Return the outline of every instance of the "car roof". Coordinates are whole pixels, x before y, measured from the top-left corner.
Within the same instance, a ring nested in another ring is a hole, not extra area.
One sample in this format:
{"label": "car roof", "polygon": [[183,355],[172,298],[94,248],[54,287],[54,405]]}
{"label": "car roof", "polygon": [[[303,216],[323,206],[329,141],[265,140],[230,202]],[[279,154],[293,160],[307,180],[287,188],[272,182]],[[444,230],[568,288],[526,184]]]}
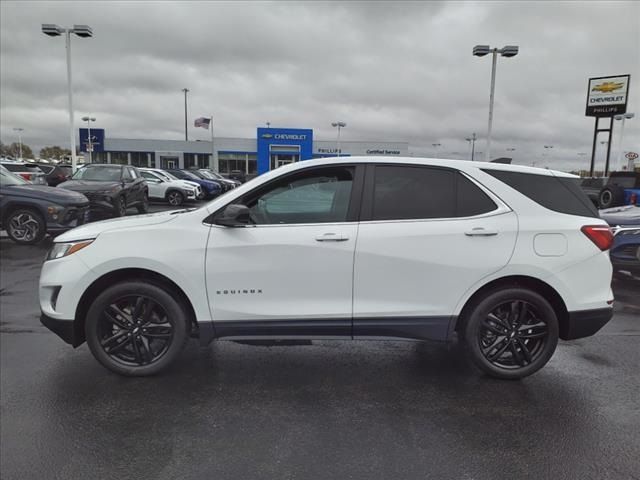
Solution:
{"label": "car roof", "polygon": [[576,175],[554,170],[537,168],[527,166],[495,163],[463,160],[458,160],[434,158],[406,157],[393,157],[381,156],[371,157],[351,156],[349,157],[336,157],[308,160],[301,162],[297,162],[286,165],[279,168],[288,168],[295,169],[304,166],[340,164],[349,163],[403,164],[409,164],[446,167],[462,170],[472,169],[493,170],[542,175],[572,178],[576,178]]}

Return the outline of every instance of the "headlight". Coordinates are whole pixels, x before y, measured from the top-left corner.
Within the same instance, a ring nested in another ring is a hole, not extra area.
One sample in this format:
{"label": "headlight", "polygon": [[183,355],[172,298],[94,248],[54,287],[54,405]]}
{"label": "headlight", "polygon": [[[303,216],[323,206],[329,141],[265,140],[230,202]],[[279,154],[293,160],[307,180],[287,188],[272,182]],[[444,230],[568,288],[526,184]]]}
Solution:
{"label": "headlight", "polygon": [[50,260],[57,259],[70,255],[82,249],[91,244],[95,240],[83,240],[83,241],[64,243],[55,243],[47,255],[46,260]]}

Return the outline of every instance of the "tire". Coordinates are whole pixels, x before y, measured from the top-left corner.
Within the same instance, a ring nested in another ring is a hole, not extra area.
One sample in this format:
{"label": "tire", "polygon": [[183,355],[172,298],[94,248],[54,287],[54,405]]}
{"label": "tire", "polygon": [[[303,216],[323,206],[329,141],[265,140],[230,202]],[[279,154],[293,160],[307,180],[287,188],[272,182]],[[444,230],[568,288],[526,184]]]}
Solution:
{"label": "tire", "polygon": [[183,204],[185,199],[184,195],[180,192],[176,190],[172,190],[168,192],[167,191],[166,198],[167,202],[172,206],[179,206]]}
{"label": "tire", "polygon": [[464,325],[463,332],[468,352],[476,366],[490,376],[501,379],[520,379],[535,373],[547,363],[555,351],[559,335],[559,329],[557,317],[551,305],[539,294],[525,288],[510,287],[490,292],[473,305]]}
{"label": "tire", "polygon": [[29,245],[39,243],[43,239],[46,234],[46,223],[41,215],[37,210],[29,208],[19,208],[8,215],[3,223],[5,224],[7,233],[10,239],[16,243],[24,245]]}
{"label": "tire", "polygon": [[136,208],[139,214],[143,214],[148,212],[149,204],[148,195],[145,191],[143,198],[142,203],[137,206]]}
{"label": "tire", "polygon": [[612,185],[602,189],[599,195],[599,207],[602,209],[611,208],[619,206],[624,205],[624,188],[618,185]]}
{"label": "tire", "polygon": [[110,287],[97,297],[88,310],[85,327],[87,343],[94,357],[106,368],[116,373],[127,376],[147,376],[156,374],[170,366],[183,349],[189,337],[189,325],[188,318],[182,305],[175,300],[173,295],[162,287],[142,280],[134,280],[118,283]]}
{"label": "tire", "polygon": [[121,217],[126,216],[127,207],[126,202],[125,196],[121,196],[117,199],[114,211],[114,216],[117,217]]}

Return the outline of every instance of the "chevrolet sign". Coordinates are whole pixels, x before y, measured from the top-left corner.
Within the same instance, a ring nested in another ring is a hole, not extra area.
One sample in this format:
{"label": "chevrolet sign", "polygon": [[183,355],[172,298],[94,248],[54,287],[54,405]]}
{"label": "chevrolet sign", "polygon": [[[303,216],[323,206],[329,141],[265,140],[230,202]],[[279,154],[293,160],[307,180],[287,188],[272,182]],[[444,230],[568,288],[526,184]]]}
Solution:
{"label": "chevrolet sign", "polygon": [[589,79],[586,109],[585,115],[599,117],[611,117],[618,114],[626,113],[630,74],[610,77],[599,77]]}
{"label": "chevrolet sign", "polygon": [[[306,140],[307,135],[303,134],[276,134],[275,137],[276,140],[297,140],[302,141]],[[263,138],[265,138],[264,136],[263,134]]]}

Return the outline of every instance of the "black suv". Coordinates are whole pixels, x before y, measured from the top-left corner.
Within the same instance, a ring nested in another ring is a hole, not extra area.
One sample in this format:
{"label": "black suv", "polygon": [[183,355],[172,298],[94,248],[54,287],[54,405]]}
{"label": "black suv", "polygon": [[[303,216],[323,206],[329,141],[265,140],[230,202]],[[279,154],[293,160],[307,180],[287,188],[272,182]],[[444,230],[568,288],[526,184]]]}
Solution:
{"label": "black suv", "polygon": [[135,167],[126,165],[106,164],[89,164],[79,169],[69,180],[58,185],[58,187],[82,193],[89,199],[92,218],[101,214],[107,214],[113,216],[125,216],[128,208],[135,207],[139,213],[146,213],[148,209],[148,187],[146,182]]}
{"label": "black suv", "polygon": [[68,169],[61,165],[50,164],[46,164],[38,163],[38,167],[42,170],[46,177],[46,181],[48,185],[54,187],[63,182],[67,180],[71,175],[70,169]]}
{"label": "black suv", "polygon": [[9,238],[18,244],[34,244],[42,240],[46,233],[58,234],[82,224],[86,222],[89,205],[87,198],[81,194],[42,185],[34,185],[0,166],[0,226],[7,231]]}

